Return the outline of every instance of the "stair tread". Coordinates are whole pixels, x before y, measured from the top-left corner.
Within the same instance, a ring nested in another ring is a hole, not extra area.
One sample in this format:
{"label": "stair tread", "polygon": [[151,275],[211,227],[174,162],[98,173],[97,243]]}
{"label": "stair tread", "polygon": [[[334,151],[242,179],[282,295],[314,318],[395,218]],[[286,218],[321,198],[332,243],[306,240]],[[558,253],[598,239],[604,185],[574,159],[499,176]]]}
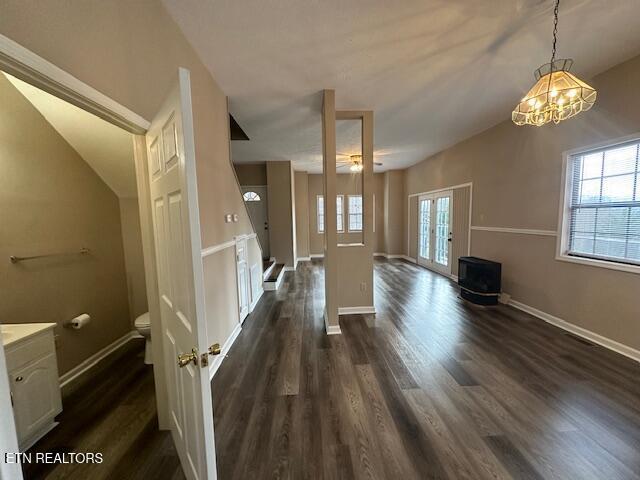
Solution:
{"label": "stair tread", "polygon": [[285,264],[279,263],[275,265],[269,276],[265,281],[268,282],[276,282],[279,276],[281,271],[285,268]]}

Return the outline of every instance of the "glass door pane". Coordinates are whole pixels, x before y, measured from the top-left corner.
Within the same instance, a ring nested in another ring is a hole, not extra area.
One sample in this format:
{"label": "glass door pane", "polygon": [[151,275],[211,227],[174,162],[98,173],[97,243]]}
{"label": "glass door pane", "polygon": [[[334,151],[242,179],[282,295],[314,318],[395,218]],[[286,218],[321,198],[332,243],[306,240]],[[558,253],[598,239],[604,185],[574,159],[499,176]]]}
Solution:
{"label": "glass door pane", "polygon": [[418,247],[419,257],[426,260],[430,259],[430,247],[431,213],[431,200],[427,198],[421,198],[419,201],[419,234]]}
{"label": "glass door pane", "polygon": [[450,203],[450,199],[447,195],[446,197],[440,197],[436,199],[436,217],[435,240],[435,250],[434,261],[444,266],[448,265],[449,259],[449,231]]}

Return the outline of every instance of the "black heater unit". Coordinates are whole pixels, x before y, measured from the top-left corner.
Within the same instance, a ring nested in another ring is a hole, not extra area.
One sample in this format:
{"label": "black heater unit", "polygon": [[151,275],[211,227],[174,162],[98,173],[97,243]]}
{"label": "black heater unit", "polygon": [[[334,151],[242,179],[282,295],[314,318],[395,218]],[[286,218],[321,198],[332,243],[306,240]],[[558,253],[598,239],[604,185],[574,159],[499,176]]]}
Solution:
{"label": "black heater unit", "polygon": [[496,262],[469,256],[469,257],[459,257],[458,283],[461,288],[461,297],[475,304],[482,305],[496,305],[501,291],[501,264]]}

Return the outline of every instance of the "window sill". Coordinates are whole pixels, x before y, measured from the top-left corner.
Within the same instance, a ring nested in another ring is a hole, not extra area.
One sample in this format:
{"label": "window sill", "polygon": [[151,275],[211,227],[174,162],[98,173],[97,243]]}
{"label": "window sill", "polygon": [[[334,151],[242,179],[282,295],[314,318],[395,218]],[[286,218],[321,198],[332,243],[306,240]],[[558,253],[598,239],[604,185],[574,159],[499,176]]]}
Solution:
{"label": "window sill", "polygon": [[556,255],[556,260],[596,267],[605,268],[629,273],[640,274],[640,266],[620,263],[584,257],[578,257],[565,254]]}

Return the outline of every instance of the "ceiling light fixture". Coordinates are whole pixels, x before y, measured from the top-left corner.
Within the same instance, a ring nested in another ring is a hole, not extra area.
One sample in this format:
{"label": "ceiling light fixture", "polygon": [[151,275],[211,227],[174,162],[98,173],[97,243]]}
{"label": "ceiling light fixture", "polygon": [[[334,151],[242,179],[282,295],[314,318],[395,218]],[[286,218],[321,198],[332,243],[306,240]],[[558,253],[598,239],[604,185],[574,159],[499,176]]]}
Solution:
{"label": "ceiling light fixture", "polygon": [[541,126],[552,121],[557,124],[561,121],[572,117],[581,112],[589,110],[595,103],[597,94],[596,90],[573,75],[569,71],[573,63],[572,59],[555,59],[556,51],[559,0],[556,0],[554,11],[554,19],[553,40],[551,61],[535,71],[534,76],[537,82],[512,112],[512,121],[518,125],[532,125]]}
{"label": "ceiling light fixture", "polygon": [[362,159],[362,155],[351,155],[350,158],[353,163],[350,167],[350,171],[356,173],[361,172],[363,169]]}

